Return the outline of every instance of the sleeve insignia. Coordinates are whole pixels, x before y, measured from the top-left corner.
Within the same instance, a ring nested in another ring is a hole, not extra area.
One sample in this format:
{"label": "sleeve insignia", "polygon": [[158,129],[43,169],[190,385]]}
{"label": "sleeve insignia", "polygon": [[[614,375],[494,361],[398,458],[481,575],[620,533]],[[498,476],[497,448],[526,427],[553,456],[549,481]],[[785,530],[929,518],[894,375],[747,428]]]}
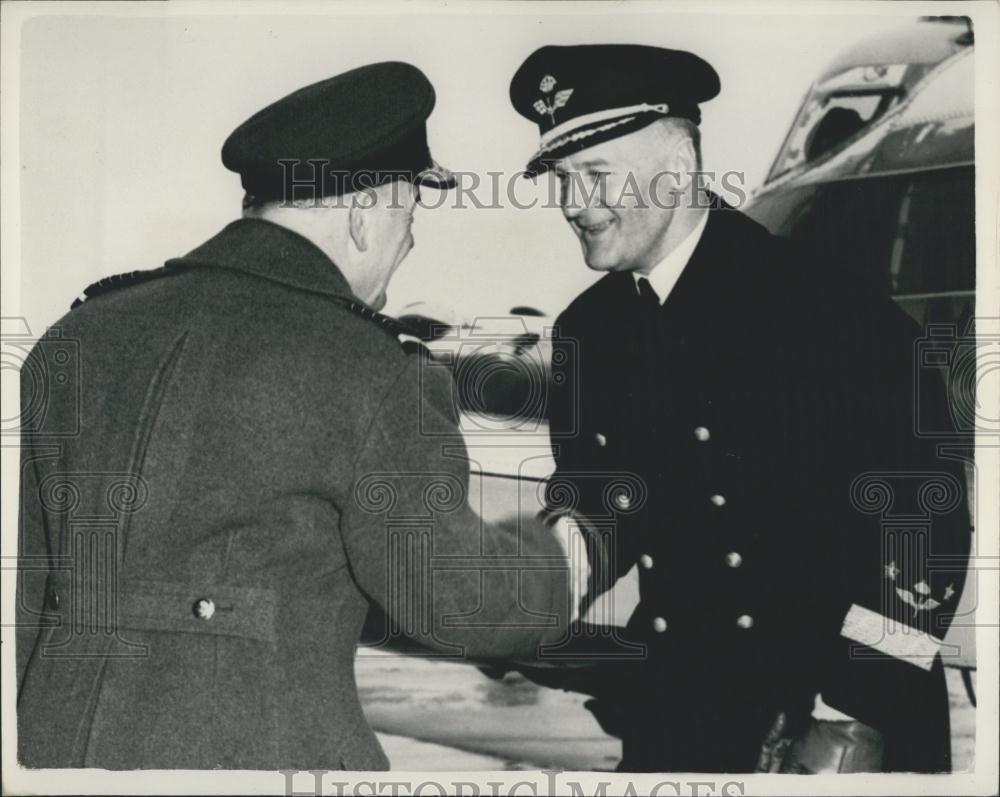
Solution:
{"label": "sleeve insignia", "polygon": [[[913,585],[912,590],[896,586],[895,591],[897,595],[904,603],[913,608],[914,617],[923,610],[929,611],[938,608],[942,603],[951,599],[955,594],[954,583],[948,584],[940,601],[931,597],[931,587],[926,581],[921,580]],[[894,561],[884,567],[885,575],[889,580],[895,582],[897,577],[901,572]]]}

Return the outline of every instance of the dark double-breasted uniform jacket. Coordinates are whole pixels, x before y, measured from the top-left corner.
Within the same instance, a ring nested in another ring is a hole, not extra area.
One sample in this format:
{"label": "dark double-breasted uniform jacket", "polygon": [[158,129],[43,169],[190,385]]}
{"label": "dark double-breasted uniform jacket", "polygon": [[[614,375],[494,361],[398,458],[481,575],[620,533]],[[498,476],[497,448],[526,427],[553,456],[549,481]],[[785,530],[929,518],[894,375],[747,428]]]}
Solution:
{"label": "dark double-breasted uniform jacket", "polygon": [[641,597],[624,639],[645,647],[644,658],[623,643],[621,661],[605,662],[585,678],[574,671],[571,683],[600,697],[596,707],[623,738],[624,770],[753,770],[760,743],[779,710],[787,712],[793,730],[807,722],[817,693],[831,706],[884,732],[888,767],[939,771],[949,765],[948,708],[940,657],[933,657],[961,591],[970,534],[962,464],[942,458],[914,426],[914,407],[939,415],[945,412],[943,386],[914,372],[916,328],[890,300],[840,274],[813,268],[789,245],[730,207],[715,206],[692,257],[662,307],[644,305],[630,273],[609,273],[576,299],[557,321],[559,363],[549,412],[556,469],[548,491],[549,512],[575,512],[589,529],[597,592],[636,566]]}
{"label": "dark double-breasted uniform jacket", "polygon": [[35,346],[22,371],[22,451],[17,628],[18,760],[29,767],[327,769],[383,769],[388,763],[363,715],[354,680],[355,649],[370,605],[387,611],[392,635],[404,634],[437,653],[458,657],[531,656],[539,643],[560,637],[568,613],[564,556],[541,525],[486,525],[467,507],[468,467],[461,450],[449,379],[421,366],[356,298],[335,265],[306,239],[266,221],[240,220],[165,269],[102,283]]}

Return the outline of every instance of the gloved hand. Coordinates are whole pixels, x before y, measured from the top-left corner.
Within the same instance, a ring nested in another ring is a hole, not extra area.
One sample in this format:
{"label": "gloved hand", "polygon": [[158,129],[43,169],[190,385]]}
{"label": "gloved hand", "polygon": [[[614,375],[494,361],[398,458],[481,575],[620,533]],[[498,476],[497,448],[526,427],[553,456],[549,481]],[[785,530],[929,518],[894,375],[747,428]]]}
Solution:
{"label": "gloved hand", "polygon": [[785,735],[786,716],[782,712],[764,740],[756,771],[801,774],[816,774],[874,772],[882,772],[884,747],[882,736],[877,730],[857,721],[833,721],[812,719],[805,733],[795,740]]}
{"label": "gloved hand", "polygon": [[808,730],[802,737],[791,744],[784,758],[781,771],[805,774],[882,772],[884,751],[882,735],[875,729],[858,721],[834,721],[813,719]]}

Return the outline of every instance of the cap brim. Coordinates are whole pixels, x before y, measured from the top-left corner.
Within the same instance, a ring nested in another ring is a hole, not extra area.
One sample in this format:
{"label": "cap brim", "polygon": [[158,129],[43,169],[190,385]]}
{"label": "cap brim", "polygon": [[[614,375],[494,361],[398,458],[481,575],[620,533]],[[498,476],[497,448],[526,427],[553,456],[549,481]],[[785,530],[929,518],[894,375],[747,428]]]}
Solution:
{"label": "cap brim", "polygon": [[414,178],[414,182],[419,185],[426,186],[443,190],[456,187],[457,182],[456,175],[452,172],[439,164],[432,157],[430,165],[418,173]]}

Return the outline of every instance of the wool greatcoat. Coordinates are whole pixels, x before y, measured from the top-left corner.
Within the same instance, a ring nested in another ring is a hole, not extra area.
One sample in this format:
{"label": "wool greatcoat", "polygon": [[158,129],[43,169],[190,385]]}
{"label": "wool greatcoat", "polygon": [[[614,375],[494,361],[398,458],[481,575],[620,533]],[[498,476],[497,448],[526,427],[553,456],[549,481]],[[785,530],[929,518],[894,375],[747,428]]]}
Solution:
{"label": "wool greatcoat", "polygon": [[819,692],[826,704],[883,732],[888,768],[938,772],[949,767],[948,703],[940,656],[929,655],[944,636],[961,592],[971,536],[963,464],[939,455],[934,440],[923,436],[914,415],[948,417],[940,375],[919,369],[919,330],[889,298],[838,271],[822,268],[742,214],[717,201],[691,258],[663,306],[646,304],[630,273],[609,273],[578,297],[557,320],[557,366],[549,417],[557,469],[548,488],[550,513],[575,513],[589,530],[597,592],[636,566],[641,599],[611,660],[584,670],[535,672],[546,682],[596,694],[595,714],[623,740],[623,771],[752,771],[764,736],[781,710],[787,713],[791,732],[802,732]]}
{"label": "wool greatcoat", "polygon": [[466,504],[469,471],[457,427],[449,377],[420,365],[355,297],[337,267],[304,237],[265,221],[241,220],[164,269],[101,282],[35,346],[22,371],[23,413],[17,648],[19,761],[29,767],[304,769],[384,769],[389,764],[362,712],[354,679],[355,647],[370,604],[386,611],[397,629],[433,651],[455,657],[532,656],[540,643],[562,636],[567,613],[566,559],[541,524],[484,525]]}

